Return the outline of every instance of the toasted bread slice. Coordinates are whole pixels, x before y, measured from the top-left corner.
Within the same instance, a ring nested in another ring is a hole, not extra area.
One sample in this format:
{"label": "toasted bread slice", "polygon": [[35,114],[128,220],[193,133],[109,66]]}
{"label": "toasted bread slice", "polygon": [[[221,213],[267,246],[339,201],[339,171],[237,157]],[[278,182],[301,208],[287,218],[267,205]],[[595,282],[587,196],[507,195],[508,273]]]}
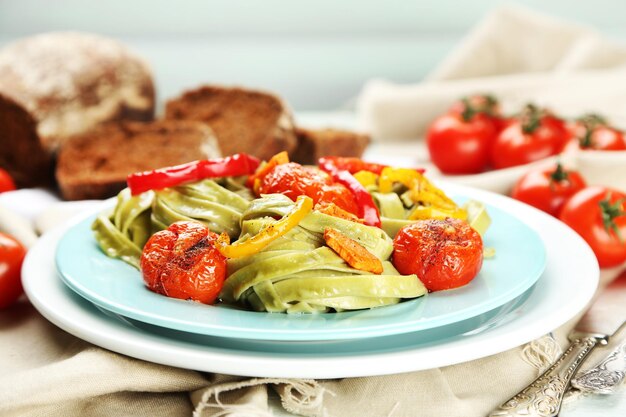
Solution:
{"label": "toasted bread slice", "polygon": [[130,122],[110,123],[83,135],[72,137],[64,143],[59,152],[56,171],[56,177],[63,197],[69,200],[92,199],[102,199],[113,196],[126,186],[126,178],[131,173],[180,164],[200,159],[219,157],[220,153],[215,136],[209,127],[201,122],[166,120],[145,123],[139,122]]}
{"label": "toasted bread slice", "polygon": [[177,119],[194,120],[207,123],[216,134],[222,153],[226,155],[243,152],[253,155],[266,161],[277,153],[283,151],[292,152],[296,146],[296,139],[292,117],[285,103],[275,95],[259,91],[240,88],[231,88],[215,86],[204,86],[194,90],[188,91],[178,98],[169,101],[166,105],[166,119]]}

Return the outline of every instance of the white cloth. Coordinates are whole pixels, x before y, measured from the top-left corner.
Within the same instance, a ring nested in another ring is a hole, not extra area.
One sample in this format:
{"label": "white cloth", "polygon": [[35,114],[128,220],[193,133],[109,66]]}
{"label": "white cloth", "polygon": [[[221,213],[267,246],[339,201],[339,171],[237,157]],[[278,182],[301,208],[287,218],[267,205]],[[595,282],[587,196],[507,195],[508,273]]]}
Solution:
{"label": "white cloth", "polygon": [[410,85],[399,85],[383,80],[374,80],[366,84],[356,103],[361,126],[378,140],[413,139],[422,136],[428,124],[461,96],[478,93],[493,93],[501,99],[504,111],[513,111],[530,100],[554,109],[557,113],[572,117],[591,111],[604,114],[619,125],[626,128],[626,52],[626,48],[611,42],[592,30],[517,7],[506,7],[495,11],[486,17],[428,77],[426,82]]}

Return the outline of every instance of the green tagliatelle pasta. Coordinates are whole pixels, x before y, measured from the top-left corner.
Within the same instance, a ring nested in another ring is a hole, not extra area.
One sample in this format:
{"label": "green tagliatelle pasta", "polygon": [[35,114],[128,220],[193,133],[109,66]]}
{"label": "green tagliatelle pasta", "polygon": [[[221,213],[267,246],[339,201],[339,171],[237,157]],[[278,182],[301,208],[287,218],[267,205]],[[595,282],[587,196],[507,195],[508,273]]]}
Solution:
{"label": "green tagliatelle pasta", "polygon": [[[399,194],[395,192],[387,193],[382,193],[372,190],[371,194],[375,203],[379,210],[381,218],[381,227],[389,236],[394,237],[402,227],[416,222],[418,220],[408,220],[412,212],[416,208],[416,204],[410,200],[406,192]],[[474,200],[468,200],[461,208],[467,212],[467,221],[473,227],[483,236],[491,222],[483,204]]]}
{"label": "green tagliatelle pasta", "polygon": [[202,222],[212,231],[218,233],[226,232],[232,237],[239,237],[241,215],[250,203],[245,192],[235,180],[229,179],[223,186],[212,180],[206,180],[157,191],[150,191],[132,197],[128,188],[118,194],[116,207],[111,210],[98,216],[92,226],[97,241],[104,252],[109,256],[121,259],[138,268],[143,247],[153,233],[166,228],[174,222],[184,220]]}
{"label": "green tagliatelle pasta", "polygon": [[402,200],[396,192],[388,193],[370,192],[379,210],[381,218],[381,228],[390,236],[395,236],[400,229],[408,224],[415,223],[415,220],[407,220],[409,210],[406,209]]}
{"label": "green tagliatelle pasta", "polygon": [[[394,304],[404,299],[418,297],[426,293],[426,289],[415,275],[401,276],[389,261],[393,248],[392,239],[382,230],[312,210],[297,226],[281,237],[273,241],[262,251],[251,256],[228,260],[228,276],[220,297],[226,302],[241,304],[259,311],[278,312],[319,312],[363,309]],[[252,195],[234,178],[219,181],[207,180],[132,196],[127,188],[118,194],[116,207],[98,216],[92,226],[98,243],[108,256],[119,258],[138,268],[143,246],[154,232],[164,229],[176,221],[199,221],[217,233],[227,232],[233,239],[245,241],[290,212],[295,203],[281,194],[268,195],[251,201]],[[335,229],[359,243],[383,263],[383,274],[377,275],[352,268],[336,253],[326,245],[323,236],[325,228]],[[381,200],[388,200],[399,216],[398,205],[392,199],[397,194],[377,196],[379,207],[387,207]]]}
{"label": "green tagliatelle pasta", "polygon": [[[259,311],[280,312],[323,312],[333,309],[337,311],[369,308],[398,303],[401,299],[418,297],[426,293],[426,289],[415,275],[400,275],[388,260],[393,249],[392,240],[383,230],[313,211],[302,220],[299,225],[283,236],[275,240],[261,252],[248,257],[228,260],[228,276],[220,297],[227,302],[243,303]],[[326,227],[334,228],[362,245],[383,262],[383,274],[377,275],[354,269],[324,243],[323,233]],[[283,217],[295,203],[283,195],[267,195],[252,202],[242,216],[242,230],[240,239],[244,240],[276,221],[273,217]]]}
{"label": "green tagliatelle pasta", "polygon": [[138,268],[143,247],[150,236],[152,230],[150,218],[151,206],[155,194],[151,191],[132,197],[129,189],[125,189],[117,195],[117,203],[114,209],[100,214],[92,225],[96,240],[101,248],[108,256],[120,259]]}
{"label": "green tagliatelle pasta", "polygon": [[211,180],[205,180],[198,182],[165,189],[156,192],[152,208],[152,222],[158,230],[167,228],[171,224],[178,221],[198,221],[207,225],[210,230],[219,233],[226,232],[232,237],[238,236],[240,231],[239,227],[241,215],[250,202],[238,194],[231,191]]}

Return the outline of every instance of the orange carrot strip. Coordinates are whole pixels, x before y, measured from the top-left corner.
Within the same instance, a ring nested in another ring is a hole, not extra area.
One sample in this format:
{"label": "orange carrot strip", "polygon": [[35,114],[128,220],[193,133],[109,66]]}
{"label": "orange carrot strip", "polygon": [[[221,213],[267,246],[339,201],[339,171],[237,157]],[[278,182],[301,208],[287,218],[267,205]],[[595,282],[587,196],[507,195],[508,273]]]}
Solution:
{"label": "orange carrot strip", "polygon": [[359,218],[354,214],[347,211],[338,206],[334,203],[330,202],[320,202],[315,205],[314,210],[324,214],[343,219],[363,224],[364,220]]}
{"label": "orange carrot strip", "polygon": [[349,237],[334,229],[327,227],[324,232],[324,239],[327,245],[332,249],[349,265],[356,269],[369,272],[376,274],[380,274],[384,271],[381,261],[364,247]]}

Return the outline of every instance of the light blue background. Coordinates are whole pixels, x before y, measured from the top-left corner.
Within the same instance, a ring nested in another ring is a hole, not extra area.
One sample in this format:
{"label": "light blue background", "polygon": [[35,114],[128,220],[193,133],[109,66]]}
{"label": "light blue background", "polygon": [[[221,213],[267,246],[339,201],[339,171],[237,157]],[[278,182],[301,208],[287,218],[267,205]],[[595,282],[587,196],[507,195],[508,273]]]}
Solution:
{"label": "light blue background", "polygon": [[[328,110],[346,107],[366,80],[372,77],[384,77],[400,82],[418,81],[450,51],[468,29],[490,10],[510,2],[494,0],[455,1],[377,0],[326,0],[304,1],[274,0],[216,0],[212,1],[130,0],[95,1],[91,0],[0,0],[0,45],[19,37],[44,31],[73,29],[99,33],[122,39],[151,63],[155,71],[161,99],[177,95],[182,89],[206,82],[249,85],[272,90],[284,96],[296,110]],[[577,21],[594,27],[613,38],[626,41],[626,2],[618,0],[574,1],[562,0],[525,0],[518,3],[546,13]]]}

